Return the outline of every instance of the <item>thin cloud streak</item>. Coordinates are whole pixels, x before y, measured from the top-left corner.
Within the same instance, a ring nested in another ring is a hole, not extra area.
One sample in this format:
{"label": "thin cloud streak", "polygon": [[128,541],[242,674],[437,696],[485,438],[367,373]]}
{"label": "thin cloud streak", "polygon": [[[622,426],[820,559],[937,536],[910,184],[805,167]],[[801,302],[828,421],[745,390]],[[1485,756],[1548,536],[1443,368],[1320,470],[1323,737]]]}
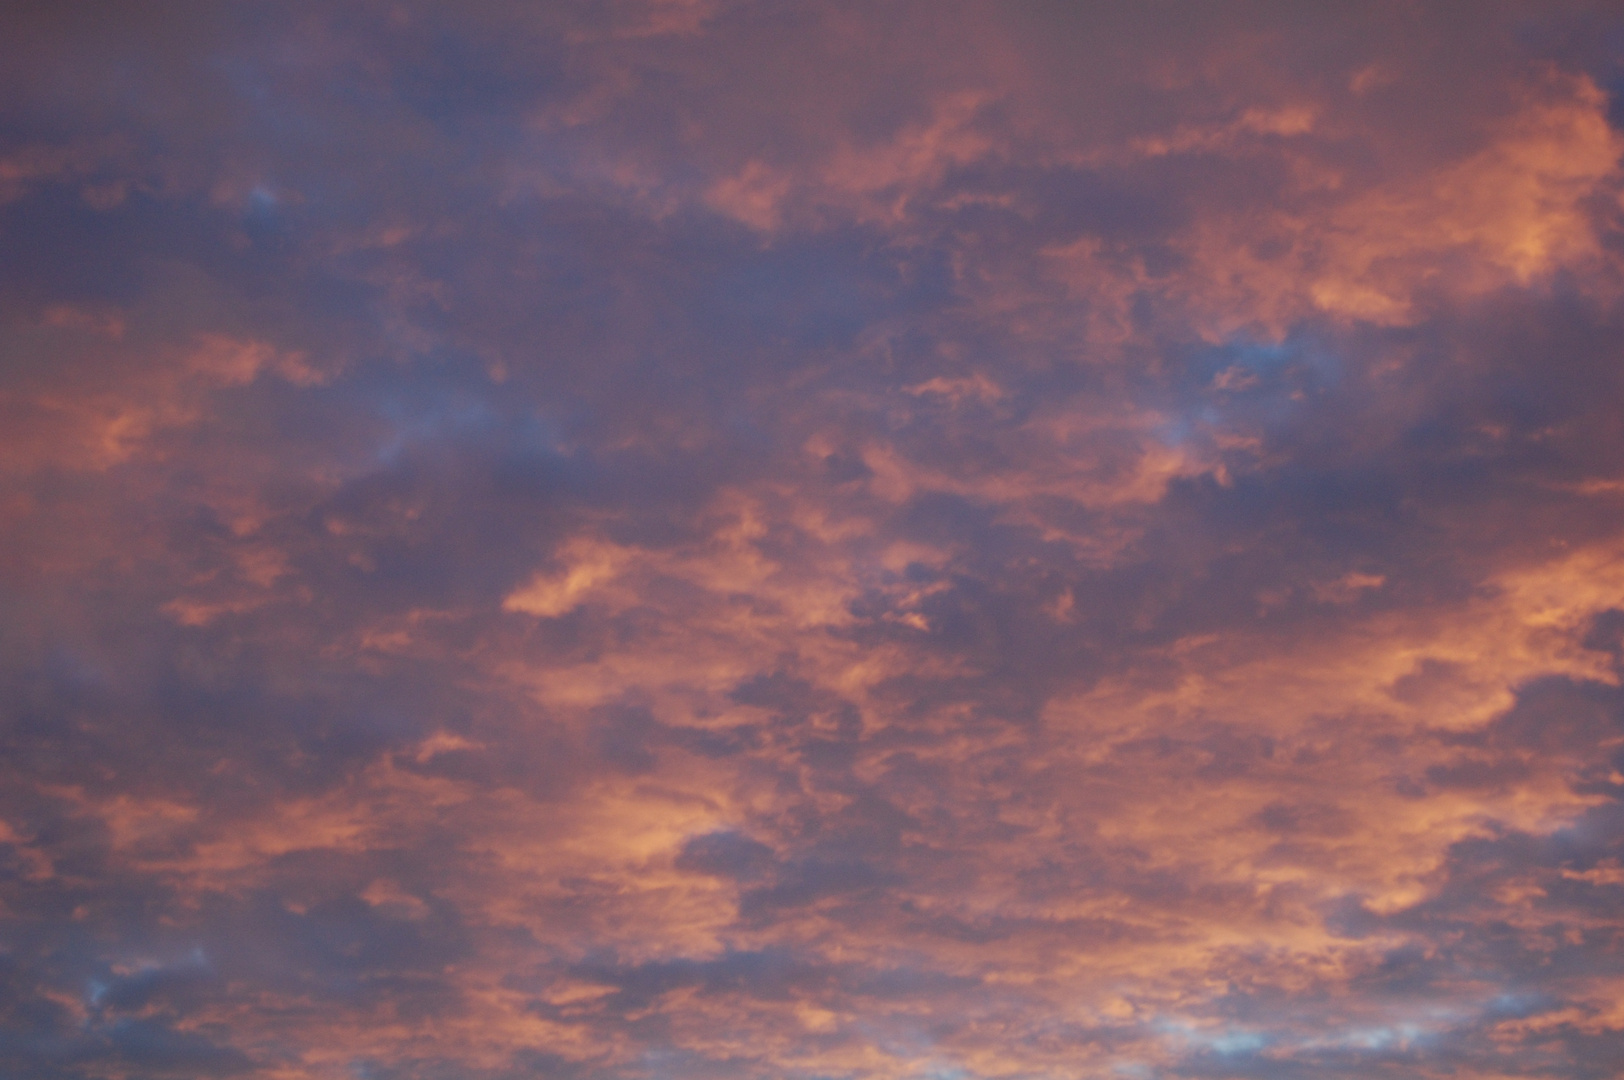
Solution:
{"label": "thin cloud streak", "polygon": [[27,4],[8,17],[0,150],[0,444],[0,1071],[27,1077],[1129,1077],[1608,1077],[1624,1057],[1624,676],[1623,177],[1621,22],[1608,4],[1381,5],[1314,13],[1295,5],[871,5],[586,0],[552,5],[165,6],[97,12]]}

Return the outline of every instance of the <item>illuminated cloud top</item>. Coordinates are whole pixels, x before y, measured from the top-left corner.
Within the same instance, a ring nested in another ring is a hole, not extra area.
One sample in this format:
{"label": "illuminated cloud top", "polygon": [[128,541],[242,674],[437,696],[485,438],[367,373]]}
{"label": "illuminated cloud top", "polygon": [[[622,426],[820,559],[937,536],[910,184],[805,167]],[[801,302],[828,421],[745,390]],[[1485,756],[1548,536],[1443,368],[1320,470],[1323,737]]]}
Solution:
{"label": "illuminated cloud top", "polygon": [[1624,15],[1614,3],[1035,3],[562,0],[546,3],[12,4],[0,43],[0,1075],[65,1080],[230,1076],[285,1080],[1014,1080],[1421,1077],[1606,1080],[1624,1063],[1624,70]]}

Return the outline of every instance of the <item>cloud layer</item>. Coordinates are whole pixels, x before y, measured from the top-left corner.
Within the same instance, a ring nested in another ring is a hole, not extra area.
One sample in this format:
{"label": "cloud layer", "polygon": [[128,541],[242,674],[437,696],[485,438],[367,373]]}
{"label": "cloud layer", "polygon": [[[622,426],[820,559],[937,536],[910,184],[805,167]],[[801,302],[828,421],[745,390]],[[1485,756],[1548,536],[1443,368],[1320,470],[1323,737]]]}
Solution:
{"label": "cloud layer", "polygon": [[1610,3],[858,4],[752,0],[16,7],[0,50],[0,1073],[44,1079],[254,1076],[268,1080],[1221,1078],[1609,1078],[1624,1060],[1624,544],[1624,20]]}

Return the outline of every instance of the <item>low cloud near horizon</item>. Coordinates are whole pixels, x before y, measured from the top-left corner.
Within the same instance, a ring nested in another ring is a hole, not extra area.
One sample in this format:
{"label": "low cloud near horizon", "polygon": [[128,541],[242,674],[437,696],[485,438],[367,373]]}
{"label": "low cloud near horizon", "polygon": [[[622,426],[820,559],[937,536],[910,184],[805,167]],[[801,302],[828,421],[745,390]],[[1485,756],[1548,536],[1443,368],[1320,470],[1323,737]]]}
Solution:
{"label": "low cloud near horizon", "polygon": [[703,0],[355,3],[15,4],[0,23],[0,1071],[45,1080],[235,1076],[276,1080],[1067,1080],[1616,1077],[1624,1060],[1624,16],[1613,3],[872,3]]}

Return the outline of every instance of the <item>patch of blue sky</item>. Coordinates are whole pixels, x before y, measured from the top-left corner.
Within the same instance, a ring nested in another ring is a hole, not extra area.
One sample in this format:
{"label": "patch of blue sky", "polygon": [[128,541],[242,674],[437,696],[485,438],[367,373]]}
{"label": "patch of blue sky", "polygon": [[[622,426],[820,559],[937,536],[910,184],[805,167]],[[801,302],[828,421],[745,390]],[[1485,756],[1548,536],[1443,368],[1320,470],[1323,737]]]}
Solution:
{"label": "patch of blue sky", "polygon": [[1347,1026],[1307,1037],[1243,1027],[1207,1027],[1184,1021],[1162,1021],[1152,1026],[1186,1049],[1225,1057],[1246,1056],[1270,1050],[1286,1054],[1329,1051],[1376,1052],[1412,1049],[1432,1041],[1443,1027],[1460,1018],[1452,1013],[1405,1021]]}
{"label": "patch of blue sky", "polygon": [[1398,1023],[1396,1024],[1346,1028],[1323,1037],[1304,1041],[1301,1045],[1303,1049],[1324,1050],[1330,1049],[1374,1051],[1409,1048],[1427,1040],[1433,1032],[1417,1023]]}
{"label": "patch of blue sky", "polygon": [[202,946],[196,946],[188,953],[175,961],[142,960],[135,964],[132,970],[112,975],[109,979],[92,978],[88,980],[84,1000],[90,1007],[101,1007],[108,994],[118,988],[167,975],[191,973],[212,973],[214,968]]}
{"label": "patch of blue sky", "polygon": [[1218,393],[1229,395],[1253,394],[1327,386],[1335,382],[1340,373],[1340,365],[1335,353],[1318,340],[1305,336],[1288,338],[1279,342],[1266,342],[1242,337],[1197,351],[1190,357],[1188,389],[1204,394]]}
{"label": "patch of blue sky", "polygon": [[459,442],[484,436],[496,436],[511,449],[553,456],[567,456],[571,449],[560,422],[535,411],[504,408],[501,403],[502,392],[476,357],[458,356],[423,356],[404,362],[377,361],[363,366],[336,391],[384,422],[387,431],[373,446],[371,465],[392,465],[411,449],[439,442]]}
{"label": "patch of blue sky", "polygon": [[98,1008],[109,989],[109,985],[99,980],[91,979],[88,983],[84,999],[87,1005]]}
{"label": "patch of blue sky", "polygon": [[1559,1001],[1548,994],[1540,993],[1506,991],[1497,995],[1489,1001],[1483,1011],[1484,1015],[1498,1019],[1528,1017],[1560,1006]]}
{"label": "patch of blue sky", "polygon": [[977,1080],[976,1075],[961,1067],[945,1065],[929,1065],[922,1070],[921,1075],[928,1080]]}
{"label": "patch of blue sky", "polygon": [[1291,1049],[1315,1052],[1334,1051],[1377,1052],[1414,1049],[1431,1043],[1442,1033],[1455,1027],[1473,1015],[1460,1010],[1434,1007],[1416,1010],[1417,1014],[1408,1019],[1341,1026],[1310,1037],[1294,1040]]}
{"label": "patch of blue sky", "polygon": [[1245,1054],[1255,1053],[1271,1043],[1269,1038],[1257,1031],[1231,1030],[1207,1039],[1206,1044],[1211,1050],[1222,1055]]}
{"label": "patch of blue sky", "polygon": [[402,454],[412,447],[441,440],[451,436],[473,433],[490,426],[496,421],[496,414],[487,403],[476,398],[458,398],[429,409],[415,408],[402,399],[387,400],[379,404],[378,411],[391,425],[391,430],[375,449],[375,457],[378,464],[388,466],[398,462]]}
{"label": "patch of blue sky", "polygon": [[1257,1053],[1277,1041],[1268,1034],[1258,1030],[1231,1026],[1211,1028],[1180,1020],[1160,1020],[1151,1027],[1188,1047],[1225,1056]]}
{"label": "patch of blue sky", "polygon": [[1187,353],[1160,408],[1162,421],[1154,430],[1157,440],[1172,449],[1204,448],[1216,454],[1215,435],[1244,428],[1248,433],[1288,428],[1297,421],[1310,397],[1334,388],[1341,372],[1335,353],[1313,338],[1301,337],[1274,343],[1241,338]]}
{"label": "patch of blue sky", "polygon": [[248,195],[248,206],[253,213],[268,214],[275,210],[280,201],[274,190],[265,183],[260,183],[253,186]]}

